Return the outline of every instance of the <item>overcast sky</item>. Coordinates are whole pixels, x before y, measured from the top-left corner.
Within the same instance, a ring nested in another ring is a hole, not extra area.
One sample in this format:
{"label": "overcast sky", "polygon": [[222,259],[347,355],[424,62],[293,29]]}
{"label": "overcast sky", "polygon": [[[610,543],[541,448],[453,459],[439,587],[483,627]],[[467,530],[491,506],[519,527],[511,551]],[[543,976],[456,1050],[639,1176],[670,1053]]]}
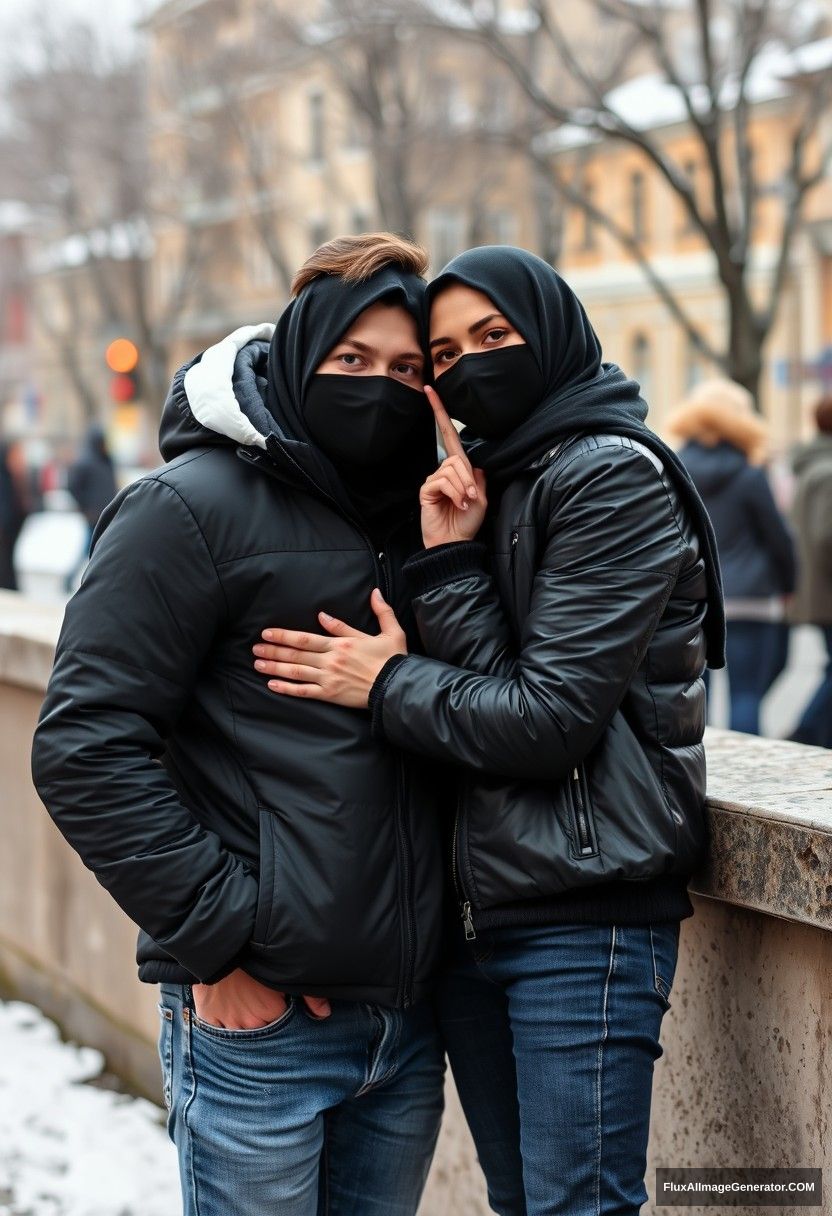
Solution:
{"label": "overcast sky", "polygon": [[27,24],[39,14],[44,13],[48,19],[49,12],[60,14],[62,18],[75,14],[80,16],[100,18],[104,28],[116,38],[128,37],[132,23],[154,5],[155,0],[3,0],[0,4],[0,29],[5,34],[17,23]]}

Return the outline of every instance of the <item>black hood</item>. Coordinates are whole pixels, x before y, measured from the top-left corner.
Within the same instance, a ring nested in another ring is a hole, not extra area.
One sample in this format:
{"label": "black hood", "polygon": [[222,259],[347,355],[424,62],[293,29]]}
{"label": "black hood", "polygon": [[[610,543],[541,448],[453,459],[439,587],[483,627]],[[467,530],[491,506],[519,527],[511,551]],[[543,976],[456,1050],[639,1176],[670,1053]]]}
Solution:
{"label": "black hood", "polygon": [[724,441],[712,446],[705,445],[696,441],[691,441],[680,448],[679,455],[699,491],[705,498],[718,493],[728,485],[749,465],[744,453],[730,443]]}

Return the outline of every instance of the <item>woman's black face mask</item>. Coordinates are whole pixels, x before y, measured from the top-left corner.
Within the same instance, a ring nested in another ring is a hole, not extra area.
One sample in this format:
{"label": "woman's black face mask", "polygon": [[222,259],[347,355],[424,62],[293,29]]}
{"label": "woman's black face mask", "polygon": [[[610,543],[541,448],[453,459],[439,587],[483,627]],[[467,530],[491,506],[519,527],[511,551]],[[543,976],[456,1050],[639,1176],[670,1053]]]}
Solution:
{"label": "woman's black face mask", "polygon": [[406,450],[420,435],[429,406],[423,392],[387,376],[371,376],[315,374],[308,386],[303,413],[310,436],[336,467],[343,466],[370,468]]}
{"label": "woman's black face mask", "polygon": [[452,368],[437,378],[436,388],[450,416],[464,424],[474,436],[487,440],[502,439],[519,427],[541,401],[545,393],[543,376],[528,345],[522,344],[488,352],[462,355]]}

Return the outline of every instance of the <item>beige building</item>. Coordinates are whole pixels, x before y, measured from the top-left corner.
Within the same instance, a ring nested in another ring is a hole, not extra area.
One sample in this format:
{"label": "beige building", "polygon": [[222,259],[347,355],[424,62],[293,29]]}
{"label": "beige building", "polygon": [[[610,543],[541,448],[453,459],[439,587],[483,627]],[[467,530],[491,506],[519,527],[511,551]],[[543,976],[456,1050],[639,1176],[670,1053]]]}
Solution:
{"label": "beige building", "polygon": [[[492,241],[522,244],[554,259],[587,304],[608,356],[642,381],[657,424],[695,381],[712,370],[665,307],[633,258],[579,207],[565,205],[528,154],[533,139],[551,157],[558,173],[569,174],[625,227],[633,226],[651,263],[716,348],[723,346],[727,312],[710,253],[686,219],[679,201],[640,154],[615,141],[570,141],[561,129],[548,135],[533,124],[519,90],[481,48],[439,35],[342,26],[337,37],[308,5],[298,28],[287,0],[164,0],[147,20],[154,217],[153,313],[166,335],[171,368],[238,324],[275,317],[285,301],[291,273],[318,243],[337,233],[387,226],[409,231],[429,246],[436,269],[462,247]],[[801,430],[822,382],[820,364],[832,342],[832,184],[827,180],[808,198],[808,223],[796,242],[767,353],[760,397],[782,447]],[[763,190],[752,240],[753,291],[761,300],[771,281],[777,248],[782,173],[795,121],[791,93],[772,70],[770,84],[754,94],[753,141]],[[623,103],[688,173],[702,173],[701,150],[640,56],[621,90]],[[591,5],[574,0],[575,25],[593,45]],[[505,27],[518,46],[527,35],[521,19]],[[373,116],[366,102],[373,89],[381,95],[383,113]],[[387,76],[368,56],[368,43],[388,61]],[[519,1],[503,7],[517,19],[526,7]]]}

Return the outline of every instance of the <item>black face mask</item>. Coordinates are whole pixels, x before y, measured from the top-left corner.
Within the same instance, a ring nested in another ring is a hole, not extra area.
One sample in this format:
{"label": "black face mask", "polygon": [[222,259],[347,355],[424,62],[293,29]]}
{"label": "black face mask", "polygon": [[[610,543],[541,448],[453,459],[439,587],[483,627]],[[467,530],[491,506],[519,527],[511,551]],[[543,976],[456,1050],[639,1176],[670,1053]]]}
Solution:
{"label": "black face mask", "polygon": [[336,467],[368,468],[402,452],[421,434],[429,405],[423,393],[388,376],[370,376],[315,374],[307,389],[303,412],[310,436]]}
{"label": "black face mask", "polygon": [[545,380],[527,343],[484,353],[463,355],[449,371],[436,378],[436,389],[451,417],[463,423],[475,437],[485,439],[500,439],[512,432],[529,416],[545,395]]}

